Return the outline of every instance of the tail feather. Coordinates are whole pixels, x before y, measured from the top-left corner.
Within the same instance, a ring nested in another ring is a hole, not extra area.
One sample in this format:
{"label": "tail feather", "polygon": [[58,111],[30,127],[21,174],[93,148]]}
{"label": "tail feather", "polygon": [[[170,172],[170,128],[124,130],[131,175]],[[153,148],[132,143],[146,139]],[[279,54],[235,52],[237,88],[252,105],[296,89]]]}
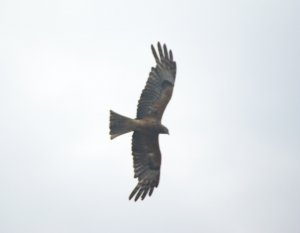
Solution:
{"label": "tail feather", "polygon": [[121,115],[111,110],[110,111],[110,131],[111,139],[113,139],[118,136],[129,132],[133,130],[133,120],[127,117]]}

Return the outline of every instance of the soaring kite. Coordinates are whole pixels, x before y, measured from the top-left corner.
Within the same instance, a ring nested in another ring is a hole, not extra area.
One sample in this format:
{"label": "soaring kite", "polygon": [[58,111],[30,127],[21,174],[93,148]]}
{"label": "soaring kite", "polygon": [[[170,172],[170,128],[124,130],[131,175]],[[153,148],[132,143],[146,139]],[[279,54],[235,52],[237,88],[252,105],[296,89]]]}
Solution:
{"label": "soaring kite", "polygon": [[174,86],[176,74],[176,63],[173,59],[173,55],[171,50],[168,51],[165,43],[162,48],[159,42],[157,44],[159,57],[152,44],[151,46],[152,52],[156,62],[156,67],[151,69],[148,80],[139,100],[137,110],[137,116],[135,120],[116,113],[110,110],[110,131],[111,139],[123,134],[133,131],[132,142],[132,149],[134,173],[134,178],[138,178],[138,183],[129,196],[129,200],[135,196],[135,202],[141,197],[142,201],[148,193],[151,196],[155,187],[158,187],[160,175],[161,155],[158,138],[158,134],[170,134],[167,128],[161,124],[162,115],[168,103],[171,98]]}

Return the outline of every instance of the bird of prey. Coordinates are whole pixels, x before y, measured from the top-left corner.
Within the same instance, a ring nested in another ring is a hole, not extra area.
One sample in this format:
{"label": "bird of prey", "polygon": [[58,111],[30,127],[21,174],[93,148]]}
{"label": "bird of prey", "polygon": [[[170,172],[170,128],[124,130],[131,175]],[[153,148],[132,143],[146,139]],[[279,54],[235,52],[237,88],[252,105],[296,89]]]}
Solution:
{"label": "bird of prey", "polygon": [[138,183],[129,196],[129,201],[135,196],[134,200],[137,201],[140,197],[143,201],[147,194],[151,196],[155,187],[158,187],[160,177],[161,155],[158,138],[159,134],[169,134],[168,129],[160,123],[165,109],[172,95],[176,74],[176,63],[173,59],[173,55],[171,50],[168,50],[164,43],[163,48],[159,42],[157,43],[158,55],[153,45],[150,46],[157,65],[151,69],[145,88],[143,90],[138,103],[137,111],[137,115],[135,119],[128,118],[110,110],[110,133],[111,139],[123,134],[133,131],[132,140],[132,149],[134,173],[134,178],[138,178]]}

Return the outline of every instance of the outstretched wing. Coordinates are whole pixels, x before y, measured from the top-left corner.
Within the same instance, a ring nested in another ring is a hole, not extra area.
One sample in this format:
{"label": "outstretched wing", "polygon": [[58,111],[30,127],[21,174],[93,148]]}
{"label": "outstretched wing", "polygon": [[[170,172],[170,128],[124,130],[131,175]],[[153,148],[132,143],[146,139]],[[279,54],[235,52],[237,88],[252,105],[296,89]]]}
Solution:
{"label": "outstretched wing", "polygon": [[148,80],[139,100],[137,114],[137,119],[141,119],[147,117],[153,118],[161,120],[164,111],[168,103],[171,98],[176,75],[176,63],[173,59],[172,50],[168,51],[165,43],[162,48],[158,41],[158,56],[152,44],[151,46],[152,52],[157,63],[155,68],[152,67]]}
{"label": "outstretched wing", "polygon": [[142,201],[148,193],[151,197],[151,195],[155,187],[157,187],[159,183],[160,171],[161,159],[161,155],[159,147],[158,138],[158,134],[152,133],[154,134],[146,134],[134,131],[132,138],[132,151],[134,163],[134,177],[138,179],[138,184],[129,196],[129,200],[135,196],[135,201],[137,201],[140,196]]}

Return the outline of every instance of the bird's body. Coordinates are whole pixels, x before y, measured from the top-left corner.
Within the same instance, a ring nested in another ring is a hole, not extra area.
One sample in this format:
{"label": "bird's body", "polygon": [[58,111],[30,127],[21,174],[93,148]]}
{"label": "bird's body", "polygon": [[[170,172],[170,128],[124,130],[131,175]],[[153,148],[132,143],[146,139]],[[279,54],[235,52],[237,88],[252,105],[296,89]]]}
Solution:
{"label": "bird's body", "polygon": [[110,131],[111,139],[123,134],[133,131],[132,142],[132,152],[134,164],[134,177],[140,180],[128,199],[130,199],[135,196],[135,201],[139,199],[139,196],[143,200],[147,194],[151,195],[155,187],[157,187],[159,183],[161,160],[161,155],[159,147],[158,136],[160,134],[168,134],[169,132],[167,128],[161,124],[162,115],[172,95],[176,74],[176,64],[173,60],[173,56],[172,51],[168,51],[166,46],[164,44],[163,51],[159,42],[158,45],[159,58],[153,46],[151,48],[157,64],[156,67],[151,69],[148,80],[139,100],[136,119],[132,119],[121,115],[110,110]]}
{"label": "bird's body", "polygon": [[[117,113],[111,110],[110,111],[110,121],[115,123],[110,126],[111,132],[111,139],[113,139],[118,136],[131,131],[136,131],[147,134],[150,133],[164,133],[164,132],[168,133],[168,129],[159,122],[161,121],[157,121],[154,119],[134,119],[128,118]],[[120,128],[124,128],[126,132],[122,133],[124,132]]]}

